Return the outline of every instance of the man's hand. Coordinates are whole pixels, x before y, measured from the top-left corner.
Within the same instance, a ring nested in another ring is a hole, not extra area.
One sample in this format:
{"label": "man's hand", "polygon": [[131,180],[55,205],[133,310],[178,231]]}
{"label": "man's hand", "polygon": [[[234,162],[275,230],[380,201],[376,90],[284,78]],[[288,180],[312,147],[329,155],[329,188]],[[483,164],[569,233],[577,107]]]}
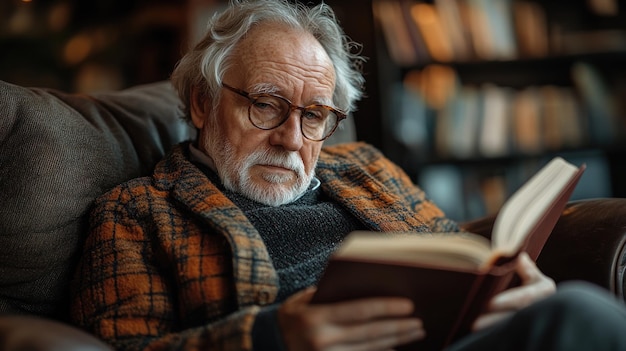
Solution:
{"label": "man's hand", "polygon": [[386,350],[402,344],[421,339],[425,336],[421,321],[410,316],[413,310],[413,305],[408,299],[400,298],[371,298],[331,304],[311,305],[309,302],[315,290],[310,288],[289,298],[278,310],[278,319],[285,343],[288,349],[301,351],[317,350],[350,351]]}
{"label": "man's hand", "polygon": [[502,320],[511,315],[515,312],[531,304],[552,294],[556,291],[556,286],[553,280],[542,273],[526,253],[522,253],[517,260],[517,266],[516,270],[522,281],[522,285],[518,287],[507,290],[495,296],[490,302],[488,306],[488,311],[477,319],[473,326],[473,330],[479,330],[492,325]]}

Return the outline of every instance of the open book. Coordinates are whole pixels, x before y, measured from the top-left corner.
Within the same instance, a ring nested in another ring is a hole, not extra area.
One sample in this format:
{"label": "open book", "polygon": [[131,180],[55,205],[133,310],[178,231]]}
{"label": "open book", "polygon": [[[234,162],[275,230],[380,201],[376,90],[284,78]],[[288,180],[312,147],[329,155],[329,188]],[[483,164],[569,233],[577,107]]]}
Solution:
{"label": "open book", "polygon": [[416,315],[423,320],[427,337],[416,345],[407,345],[405,349],[441,349],[470,331],[471,325],[494,295],[510,286],[515,273],[514,260],[520,252],[527,252],[533,260],[537,258],[562,212],[586,166],[577,167],[558,157],[547,164],[508,199],[498,214],[492,230],[491,241],[477,234],[467,233],[438,233],[432,234],[355,232],[350,234],[331,258],[321,279],[312,303],[330,303],[350,299],[378,296],[404,296],[414,300]]}

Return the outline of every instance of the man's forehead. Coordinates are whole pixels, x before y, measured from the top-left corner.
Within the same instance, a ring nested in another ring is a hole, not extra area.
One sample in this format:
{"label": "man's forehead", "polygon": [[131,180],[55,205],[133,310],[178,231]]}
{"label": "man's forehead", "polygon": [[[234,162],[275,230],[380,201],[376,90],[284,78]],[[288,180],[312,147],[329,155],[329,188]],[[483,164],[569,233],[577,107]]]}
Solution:
{"label": "man's forehead", "polygon": [[246,37],[239,43],[235,53],[233,65],[226,76],[237,84],[240,88],[252,93],[269,93],[282,95],[289,99],[297,87],[304,84],[310,91],[306,103],[313,104],[331,104],[335,81],[335,74],[332,62],[319,42],[309,33],[283,25],[267,24],[254,27]]}
{"label": "man's forehead", "polygon": [[280,64],[291,64],[295,63],[310,64],[320,66],[332,65],[330,58],[323,47],[313,35],[303,30],[276,23],[265,23],[253,27],[237,46],[237,55],[248,64],[262,63],[265,61]]}

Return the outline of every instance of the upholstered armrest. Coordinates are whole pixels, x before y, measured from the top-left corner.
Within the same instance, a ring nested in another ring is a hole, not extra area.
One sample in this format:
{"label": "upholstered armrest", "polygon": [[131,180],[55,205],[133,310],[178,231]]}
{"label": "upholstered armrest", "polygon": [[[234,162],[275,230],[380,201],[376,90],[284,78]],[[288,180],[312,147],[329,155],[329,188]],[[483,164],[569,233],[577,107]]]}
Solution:
{"label": "upholstered armrest", "polygon": [[93,336],[74,327],[53,320],[30,316],[6,315],[0,317],[0,350],[5,351],[37,351],[41,350],[52,351],[112,351],[112,349],[104,343]]}
{"label": "upholstered armrest", "polygon": [[[537,261],[538,265],[545,274],[551,277],[557,282],[568,280],[585,280],[604,287],[626,300],[624,274],[626,263],[626,199],[620,198],[604,198],[570,202],[561,216]],[[491,216],[463,224],[464,229],[488,236],[496,216]]]}

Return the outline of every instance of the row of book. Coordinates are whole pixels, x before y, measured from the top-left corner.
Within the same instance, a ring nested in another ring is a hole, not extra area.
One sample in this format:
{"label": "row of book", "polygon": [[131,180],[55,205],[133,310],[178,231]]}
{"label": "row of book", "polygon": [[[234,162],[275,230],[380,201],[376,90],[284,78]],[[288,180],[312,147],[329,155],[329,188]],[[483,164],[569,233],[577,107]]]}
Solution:
{"label": "row of book", "polygon": [[553,156],[557,155],[578,166],[585,164],[587,168],[572,196],[571,200],[590,198],[608,197],[612,196],[610,169],[609,161],[601,150],[588,150],[548,154],[543,156],[531,157],[513,160],[495,165],[491,163],[477,164],[435,164],[422,167],[417,177],[417,182],[434,202],[444,211],[448,217],[458,221],[466,221],[494,214],[499,210],[507,199],[542,166]]}
{"label": "row of book", "polygon": [[618,29],[570,28],[555,22],[551,24],[545,10],[539,2],[524,0],[438,0],[428,1],[406,0],[378,0],[373,2],[374,15],[381,27],[391,57],[397,65],[406,66],[425,64],[431,62],[457,62],[481,60],[507,60],[531,57],[543,57],[553,54],[567,54],[605,51],[626,50],[626,31]]}
{"label": "row of book", "polygon": [[448,66],[430,65],[421,70],[407,74],[402,86],[395,94],[400,111],[392,111],[389,123],[393,138],[410,149],[427,150],[427,157],[441,159],[475,159],[505,157],[511,155],[536,155],[549,151],[568,150],[594,146],[614,145],[623,133],[625,122],[620,119],[616,101],[609,92],[606,84],[593,65],[580,62],[571,67],[573,86],[559,86],[553,85],[533,86],[517,89],[486,83],[478,86],[462,84],[452,68]]}

